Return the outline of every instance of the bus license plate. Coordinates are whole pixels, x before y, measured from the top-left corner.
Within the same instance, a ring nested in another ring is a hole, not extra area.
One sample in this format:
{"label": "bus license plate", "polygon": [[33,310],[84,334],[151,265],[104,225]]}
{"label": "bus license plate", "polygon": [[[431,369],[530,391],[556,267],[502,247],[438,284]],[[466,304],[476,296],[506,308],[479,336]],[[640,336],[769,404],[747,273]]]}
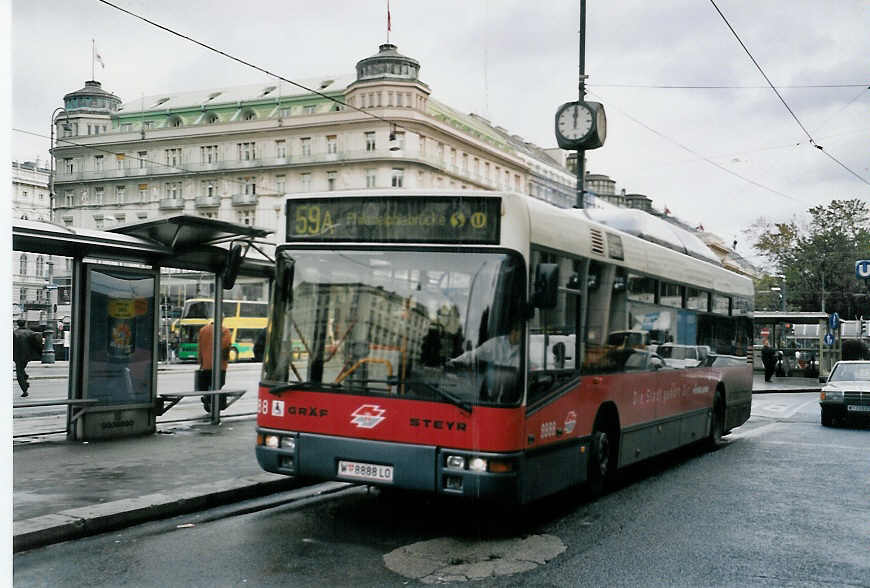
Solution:
{"label": "bus license plate", "polygon": [[858,405],[848,405],[847,407],[847,411],[852,412],[870,412],[870,406]]}
{"label": "bus license plate", "polygon": [[393,466],[388,466],[340,460],[338,463],[338,476],[348,478],[386,483],[393,483]]}

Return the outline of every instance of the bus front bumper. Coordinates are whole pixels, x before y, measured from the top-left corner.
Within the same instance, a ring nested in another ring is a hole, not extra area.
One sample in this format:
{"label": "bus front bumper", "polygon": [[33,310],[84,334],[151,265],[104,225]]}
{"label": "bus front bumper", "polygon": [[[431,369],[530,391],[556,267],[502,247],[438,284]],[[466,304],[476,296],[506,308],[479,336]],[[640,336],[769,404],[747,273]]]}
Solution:
{"label": "bus front bumper", "polygon": [[343,481],[472,498],[483,498],[501,502],[514,503],[520,501],[521,492],[520,465],[523,458],[522,453],[487,453],[448,449],[429,446],[345,438],[258,428],[256,454],[259,464],[265,471],[314,479]]}

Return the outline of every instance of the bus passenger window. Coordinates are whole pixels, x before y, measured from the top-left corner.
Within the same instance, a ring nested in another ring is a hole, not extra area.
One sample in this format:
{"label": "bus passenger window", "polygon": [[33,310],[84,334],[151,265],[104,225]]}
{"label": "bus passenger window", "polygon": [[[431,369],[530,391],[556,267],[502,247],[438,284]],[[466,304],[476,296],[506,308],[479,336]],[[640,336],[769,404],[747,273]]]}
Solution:
{"label": "bus passenger window", "polygon": [[585,261],[533,250],[530,266],[531,273],[539,263],[559,263],[559,282],[556,308],[550,309],[537,309],[529,324],[528,404],[530,406],[563,389],[579,375],[578,347],[577,334],[579,323],[581,298],[580,279],[584,272]]}

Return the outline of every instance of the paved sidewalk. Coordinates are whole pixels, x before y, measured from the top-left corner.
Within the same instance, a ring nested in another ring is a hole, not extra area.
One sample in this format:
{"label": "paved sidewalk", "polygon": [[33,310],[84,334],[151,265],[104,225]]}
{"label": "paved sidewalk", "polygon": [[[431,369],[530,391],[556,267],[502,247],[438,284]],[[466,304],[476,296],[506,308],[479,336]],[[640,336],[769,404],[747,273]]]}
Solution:
{"label": "paved sidewalk", "polygon": [[232,502],[294,488],[300,485],[295,479],[261,471],[255,456],[255,419],[248,417],[243,419],[225,420],[219,427],[208,424],[177,424],[158,427],[158,434],[111,441],[71,442],[59,436],[55,440],[13,444],[13,547],[18,551]]}
{"label": "paved sidewalk", "polygon": [[790,392],[807,392],[820,391],[822,386],[817,378],[791,377],[772,377],[771,382],[765,382],[763,372],[755,372],[753,376],[753,393]]}

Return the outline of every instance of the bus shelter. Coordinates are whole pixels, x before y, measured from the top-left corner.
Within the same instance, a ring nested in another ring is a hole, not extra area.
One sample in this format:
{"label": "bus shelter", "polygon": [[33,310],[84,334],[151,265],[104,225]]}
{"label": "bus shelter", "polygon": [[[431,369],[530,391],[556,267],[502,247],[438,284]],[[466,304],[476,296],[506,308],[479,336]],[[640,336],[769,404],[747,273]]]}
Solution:
{"label": "bus shelter", "polygon": [[[50,403],[67,406],[67,434],[70,439],[85,440],[114,438],[156,432],[156,418],[164,409],[164,401],[157,389],[157,370],[161,267],[213,273],[215,297],[214,313],[215,331],[221,330],[221,298],[224,287],[231,287],[237,276],[251,276],[271,279],[275,267],[256,240],[266,237],[271,231],[212,219],[183,215],[119,227],[110,231],[71,228],[37,221],[19,221],[13,224],[13,250],[72,258],[72,318],[67,397]],[[215,365],[220,365],[220,337],[215,337],[212,352]],[[219,422],[220,402],[211,402],[211,421]],[[211,391],[218,391],[219,370],[213,370]],[[251,247],[261,255],[246,256]]]}
{"label": "bus shelter", "polygon": [[840,359],[842,352],[841,323],[837,322],[836,327],[832,327],[831,315],[823,312],[755,312],[753,317],[754,329],[754,365],[756,370],[762,370],[761,349],[766,342],[775,350],[783,353],[784,377],[818,377],[821,382],[826,378],[834,364]]}

